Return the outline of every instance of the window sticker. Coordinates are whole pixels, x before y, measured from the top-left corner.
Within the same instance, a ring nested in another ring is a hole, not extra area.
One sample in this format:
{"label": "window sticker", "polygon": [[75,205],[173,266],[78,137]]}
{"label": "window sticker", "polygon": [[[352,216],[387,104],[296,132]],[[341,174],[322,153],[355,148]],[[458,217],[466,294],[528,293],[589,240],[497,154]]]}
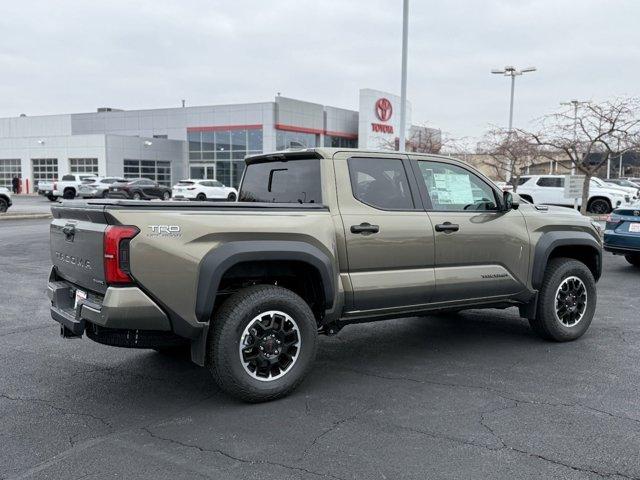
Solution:
{"label": "window sticker", "polygon": [[443,173],[433,173],[435,192],[437,195],[438,203],[443,204],[460,204],[465,205],[474,203],[473,193],[469,176],[464,174]]}

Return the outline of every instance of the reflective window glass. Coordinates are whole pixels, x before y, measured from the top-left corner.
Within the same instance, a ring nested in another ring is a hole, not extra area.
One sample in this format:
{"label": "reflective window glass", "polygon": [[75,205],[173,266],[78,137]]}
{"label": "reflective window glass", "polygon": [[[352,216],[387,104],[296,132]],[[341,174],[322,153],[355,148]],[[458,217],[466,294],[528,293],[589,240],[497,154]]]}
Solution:
{"label": "reflective window glass", "polygon": [[430,161],[418,161],[419,168],[431,202],[433,210],[462,211],[497,210],[498,206],[494,190],[487,183],[470,171],[456,165]]}
{"label": "reflective window glass", "polygon": [[366,158],[349,158],[348,163],[352,189],[354,197],[367,205],[386,210],[407,210],[415,208],[408,183],[408,179],[402,161],[398,159]]}

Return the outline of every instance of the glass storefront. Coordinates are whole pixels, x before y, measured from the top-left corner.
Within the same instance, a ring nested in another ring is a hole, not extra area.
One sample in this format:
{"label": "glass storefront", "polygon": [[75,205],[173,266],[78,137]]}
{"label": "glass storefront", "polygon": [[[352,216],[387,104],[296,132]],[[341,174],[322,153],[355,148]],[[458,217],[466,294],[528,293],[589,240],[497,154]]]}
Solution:
{"label": "glass storefront", "polygon": [[338,136],[334,136],[326,135],[324,139],[324,147],[343,148],[358,148],[358,138],[347,138]]}
{"label": "glass storefront", "polygon": [[280,150],[302,148],[313,148],[318,146],[318,134],[276,130],[276,149]]}
{"label": "glass storefront", "polygon": [[187,133],[188,137],[190,169],[191,178],[215,179],[227,186],[238,187],[244,170],[244,158],[248,155],[261,153],[263,149],[263,128],[217,130],[199,129],[194,128]]}
{"label": "glass storefront", "polygon": [[124,159],[124,176],[126,179],[135,178],[145,178],[153,180],[164,186],[171,186],[171,161],[139,160]]}
{"label": "glass storefront", "polygon": [[39,158],[37,159],[32,159],[32,167],[34,191],[36,191],[40,180],[49,181],[55,181],[58,177],[58,160],[55,158]]}
{"label": "glass storefront", "polygon": [[15,176],[21,178],[21,159],[0,159],[0,187],[4,187],[12,189],[12,181]]}
{"label": "glass storefront", "polygon": [[70,166],[70,172],[74,174],[78,174],[87,173],[92,174],[98,176],[98,158],[69,158]]}

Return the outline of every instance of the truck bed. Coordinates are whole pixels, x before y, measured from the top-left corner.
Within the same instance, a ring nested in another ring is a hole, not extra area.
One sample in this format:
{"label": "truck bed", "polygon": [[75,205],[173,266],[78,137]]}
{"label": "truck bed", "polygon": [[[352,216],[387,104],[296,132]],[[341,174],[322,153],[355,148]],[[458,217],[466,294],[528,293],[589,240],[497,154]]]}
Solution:
{"label": "truck bed", "polygon": [[302,211],[309,210],[313,211],[324,210],[330,210],[326,205],[313,203],[298,204],[286,203],[240,202],[218,202],[202,201],[180,202],[113,199],[92,199],[90,200],[66,200],[51,207],[53,218],[67,218],[81,220],[88,220],[98,223],[108,223],[105,213],[111,210],[125,209],[130,210],[158,210],[177,211],[181,210],[200,211],[219,211],[223,212],[272,210],[281,211]]}

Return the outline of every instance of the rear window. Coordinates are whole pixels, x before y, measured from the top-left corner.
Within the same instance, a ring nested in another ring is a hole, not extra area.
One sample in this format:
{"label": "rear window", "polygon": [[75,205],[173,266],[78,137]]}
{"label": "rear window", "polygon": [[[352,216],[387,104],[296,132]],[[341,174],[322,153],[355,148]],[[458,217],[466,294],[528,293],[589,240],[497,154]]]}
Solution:
{"label": "rear window", "polygon": [[262,162],[247,165],[239,196],[239,202],[308,203],[322,203],[321,190],[320,159],[297,159],[295,160]]}
{"label": "rear window", "polygon": [[193,185],[196,183],[192,181],[179,181],[178,184],[180,186],[186,186]]}
{"label": "rear window", "polygon": [[537,185],[543,187],[554,187],[558,188],[560,187],[564,187],[564,177],[542,177],[537,180]]}
{"label": "rear window", "polygon": [[63,175],[62,177],[62,181],[75,181],[75,176],[73,175]]}

